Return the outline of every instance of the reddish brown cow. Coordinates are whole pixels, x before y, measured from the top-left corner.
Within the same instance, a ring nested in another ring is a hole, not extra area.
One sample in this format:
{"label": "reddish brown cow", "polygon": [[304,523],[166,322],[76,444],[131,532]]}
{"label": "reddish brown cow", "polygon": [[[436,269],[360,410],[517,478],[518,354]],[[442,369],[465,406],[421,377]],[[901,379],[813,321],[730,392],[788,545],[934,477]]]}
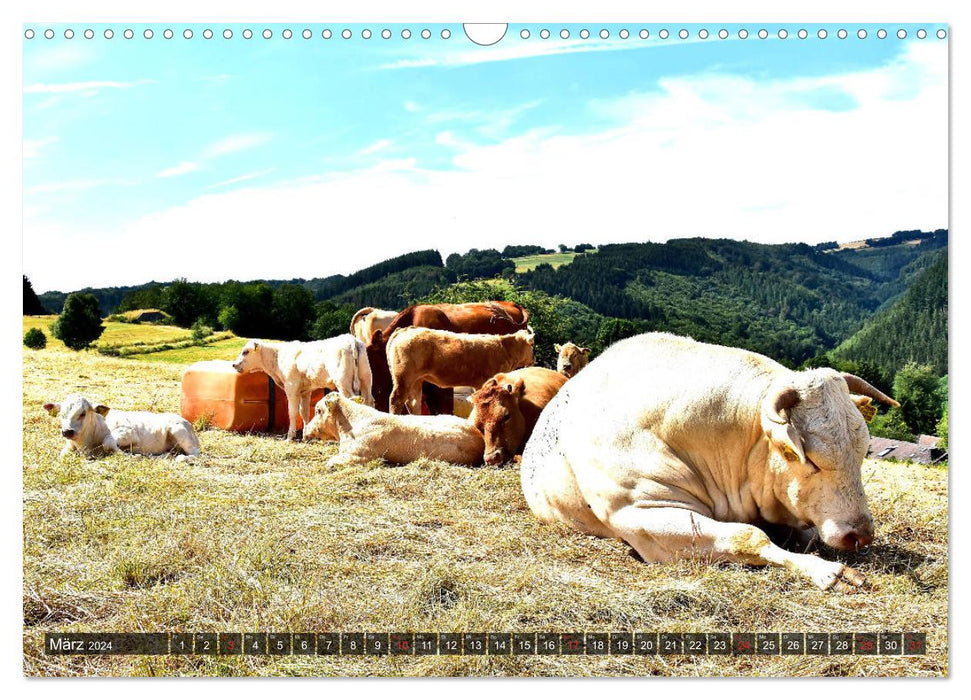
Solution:
{"label": "reddish brown cow", "polygon": [[530,436],[542,410],[568,379],[562,374],[542,367],[530,367],[496,375],[469,397],[473,407],[469,420],[485,437],[485,463],[489,465],[501,464],[520,454]]}
{"label": "reddish brown cow", "polygon": [[417,305],[410,306],[400,313],[384,331],[376,330],[367,346],[367,353],[372,373],[372,392],[375,408],[388,412],[392,381],[386,351],[387,339],[399,328],[415,326],[458,332],[480,334],[507,334],[526,329],[529,317],[528,311],[517,303],[504,301],[492,301],[481,303]]}

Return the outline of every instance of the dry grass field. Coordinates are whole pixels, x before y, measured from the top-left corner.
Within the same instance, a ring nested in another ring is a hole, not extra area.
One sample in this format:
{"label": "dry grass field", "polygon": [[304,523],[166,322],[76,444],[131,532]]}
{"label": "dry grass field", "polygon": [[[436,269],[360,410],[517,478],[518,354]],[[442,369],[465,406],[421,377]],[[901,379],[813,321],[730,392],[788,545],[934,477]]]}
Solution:
{"label": "dry grass field", "polygon": [[[95,675],[552,676],[575,675],[940,676],[948,672],[948,551],[947,470],[877,461],[864,464],[866,488],[879,533],[869,551],[842,557],[867,575],[871,588],[857,595],[824,594],[786,571],[688,562],[670,565],[642,564],[622,542],[596,539],[535,521],[522,498],[517,468],[467,468],[427,461],[396,468],[376,461],[364,467],[327,468],[335,446],[318,442],[289,444],[279,438],[208,431],[201,433],[202,456],[189,466],[166,459],[114,456],[99,461],[57,460],[63,441],[41,404],[76,390],[116,408],[178,411],[183,364],[112,358],[51,348],[24,352],[23,507],[24,511],[23,666],[26,675]],[[653,656],[415,657],[221,657],[45,656],[42,649],[44,631],[170,631],[437,631],[927,631],[929,653],[924,657],[806,656],[724,657]],[[235,349],[212,346],[190,349],[211,357],[233,358]]]}

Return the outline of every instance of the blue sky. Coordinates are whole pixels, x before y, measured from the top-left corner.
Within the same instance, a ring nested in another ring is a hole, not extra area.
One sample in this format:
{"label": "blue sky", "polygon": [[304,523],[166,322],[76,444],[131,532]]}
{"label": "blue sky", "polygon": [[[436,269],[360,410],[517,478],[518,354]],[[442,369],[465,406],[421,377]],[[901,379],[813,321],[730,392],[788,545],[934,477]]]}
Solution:
{"label": "blue sky", "polygon": [[709,38],[698,37],[699,25],[687,25],[689,39],[659,36],[659,25],[598,25],[583,39],[580,25],[554,25],[549,40],[540,37],[541,25],[513,25],[494,47],[475,46],[457,25],[410,25],[411,39],[401,38],[403,25],[391,25],[391,39],[380,38],[381,25],[331,25],[332,38],[321,38],[325,25],[254,25],[254,38],[243,39],[244,25],[110,25],[115,37],[104,39],[105,25],[52,25],[54,39],[43,38],[44,26],[24,42],[24,269],[39,291],[186,278],[200,280],[312,277],[351,271],[393,255],[428,246],[448,252],[518,243],[597,243],[704,235],[776,241],[850,240],[902,229],[947,227],[947,41],[936,38],[937,25],[923,25],[929,37],[916,39],[917,26],[904,25],[908,38],[877,39],[877,26],[865,25],[869,37],[837,37],[838,25],[806,25],[810,37],[798,39],[799,25],[785,25],[789,38],[778,38],[779,25],[745,25],[751,36],[738,39],[739,25],[707,25]]}

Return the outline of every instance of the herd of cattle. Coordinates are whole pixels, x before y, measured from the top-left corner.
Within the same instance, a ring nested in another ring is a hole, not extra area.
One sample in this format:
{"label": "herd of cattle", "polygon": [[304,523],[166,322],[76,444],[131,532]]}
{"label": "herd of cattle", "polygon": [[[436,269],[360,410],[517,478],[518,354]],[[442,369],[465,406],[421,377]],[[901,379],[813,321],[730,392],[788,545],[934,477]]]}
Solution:
{"label": "herd of cattle", "polygon": [[[760,527],[769,524],[791,529],[805,542],[817,537],[834,549],[853,550],[868,546],[875,534],[860,476],[874,400],[894,406],[898,403],[858,377],[827,368],[793,371],[760,354],[662,333],[648,333],[617,342],[588,364],[589,350],[570,343],[557,346],[557,371],[535,366],[528,311],[516,303],[495,303],[415,305],[399,313],[366,308],[355,314],[348,334],[322,341],[279,343],[249,340],[233,364],[237,372],[266,372],[286,393],[290,417],[288,439],[296,438],[297,416],[303,419],[303,437],[337,441],[340,446],[330,465],[346,465],[379,459],[405,464],[423,457],[464,465],[503,464],[521,455],[521,489],[532,512],[542,521],[562,523],[582,532],[625,540],[645,561],[670,561],[689,556],[719,561],[782,566],[809,577],[819,588],[852,591],[865,584],[862,574],[840,563],[778,547]],[[45,404],[44,409],[60,418],[65,445],[62,456],[74,448],[89,458],[99,452],[182,453],[180,460],[199,455],[199,442],[190,424],[179,415],[114,411],[73,394],[60,404]],[[470,415],[464,419],[436,402],[434,388],[472,387]],[[334,390],[317,403],[311,416],[311,392],[322,387]],[[423,392],[431,414],[422,415]]]}

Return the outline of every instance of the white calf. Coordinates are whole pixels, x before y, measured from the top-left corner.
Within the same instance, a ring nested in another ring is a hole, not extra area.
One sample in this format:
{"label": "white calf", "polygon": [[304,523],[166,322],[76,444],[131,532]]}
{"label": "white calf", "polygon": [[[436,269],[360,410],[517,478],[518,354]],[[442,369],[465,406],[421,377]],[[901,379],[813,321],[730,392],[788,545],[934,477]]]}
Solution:
{"label": "white calf", "polygon": [[329,466],[360,464],[376,459],[401,464],[407,464],[421,457],[474,466],[482,463],[484,448],[483,435],[468,421],[456,416],[446,415],[425,416],[417,415],[391,415],[346,399],[332,392],[316,405],[314,417],[305,430],[305,436],[323,438],[336,433],[340,439],[339,453],[328,462]]}
{"label": "white calf", "polygon": [[181,451],[176,461],[190,460],[199,454],[199,441],[190,423],[177,414],[111,410],[103,405],[93,406],[88,400],[77,394],[71,394],[61,404],[47,403],[43,406],[51,415],[60,418],[61,432],[66,444],[60,454],[62,458],[72,450],[76,450],[89,459],[111,453],[128,452],[145,455],[158,455]]}
{"label": "white calf", "polygon": [[234,369],[241,373],[261,371],[269,375],[285,392],[288,400],[289,418],[288,440],[295,439],[298,413],[306,427],[311,418],[310,403],[312,390],[324,388],[334,389],[347,398],[361,396],[367,405],[374,405],[371,391],[372,377],[364,344],[348,333],[324,340],[308,342],[296,341],[279,343],[249,340],[233,364]]}

